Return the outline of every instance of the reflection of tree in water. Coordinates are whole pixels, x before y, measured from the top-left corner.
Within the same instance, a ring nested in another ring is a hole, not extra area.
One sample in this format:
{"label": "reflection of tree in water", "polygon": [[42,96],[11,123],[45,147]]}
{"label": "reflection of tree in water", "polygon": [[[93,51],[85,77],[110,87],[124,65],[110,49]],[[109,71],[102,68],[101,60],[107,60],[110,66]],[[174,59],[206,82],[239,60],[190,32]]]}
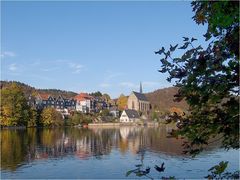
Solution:
{"label": "reflection of tree in water", "polygon": [[118,132],[115,130],[108,130],[110,129],[101,130],[97,133],[91,130],[87,129],[64,128],[52,129],[38,129],[31,128],[24,130],[2,130],[1,133],[2,140],[1,143],[1,168],[10,170],[15,171],[17,167],[25,162],[30,162],[37,159],[55,158],[70,155],[77,155],[80,159],[84,159],[90,156],[94,156],[97,158],[101,158],[102,155],[106,155],[110,153],[113,146],[117,147],[118,137]]}
{"label": "reflection of tree in water", "polygon": [[168,133],[168,128],[172,128],[168,126],[161,126],[163,127],[155,128],[133,127],[121,127],[120,130],[120,136],[121,136],[119,144],[120,149],[122,153],[124,153],[128,150],[135,154],[139,151],[138,150],[142,149],[146,147],[147,149],[152,151],[164,153],[172,155],[182,155],[183,150],[182,145],[183,141],[182,139],[170,138],[167,137]]}
{"label": "reflection of tree in water", "polygon": [[1,133],[1,169],[8,169],[12,171],[15,171],[19,165],[20,164],[25,161],[26,156],[27,154],[27,149],[25,146],[25,145],[27,142],[26,135],[24,130],[10,130],[12,131],[6,130],[1,130],[0,135]]}
{"label": "reflection of tree in water", "polygon": [[19,165],[39,159],[64,157],[69,155],[84,159],[94,156],[96,158],[100,158],[104,155],[110,154],[113,148],[119,148],[120,152],[124,153],[128,151],[134,154],[141,152],[143,150],[152,151],[174,155],[181,155],[183,150],[181,145],[183,140],[179,140],[172,138],[167,138],[167,132],[166,127],[156,128],[130,127],[121,127],[117,128],[98,128],[88,129],[66,128],[61,128],[49,129],[45,128],[41,129],[29,128],[25,130],[2,130],[0,133],[2,138],[1,145],[1,169],[8,169],[14,171]]}

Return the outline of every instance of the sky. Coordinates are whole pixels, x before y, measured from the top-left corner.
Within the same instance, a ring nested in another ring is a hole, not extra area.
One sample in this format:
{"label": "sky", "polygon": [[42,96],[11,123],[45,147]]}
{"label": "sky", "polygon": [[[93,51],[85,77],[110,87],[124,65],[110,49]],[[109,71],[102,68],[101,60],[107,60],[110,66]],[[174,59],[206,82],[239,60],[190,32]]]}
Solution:
{"label": "sky", "polygon": [[91,1],[87,2],[75,1],[68,2],[62,1],[39,1],[37,2],[25,1],[20,2],[6,1],[1,3],[1,80],[13,80],[22,82],[37,88],[50,88],[74,91],[75,92],[91,92],[100,91],[103,93],[108,93],[112,98],[116,98],[121,94],[129,95],[132,91],[139,91],[139,85],[141,81],[143,85],[143,92],[150,92],[159,89],[172,86],[173,84],[166,81],[167,74],[162,74],[157,71],[161,67],[160,56],[153,53],[163,46],[167,48],[172,44],[182,43],[182,36],[194,37],[198,39],[200,43],[204,43],[203,35],[207,27],[198,25],[192,20],[193,12],[189,1],[132,2],[124,1],[113,2],[109,1]]}

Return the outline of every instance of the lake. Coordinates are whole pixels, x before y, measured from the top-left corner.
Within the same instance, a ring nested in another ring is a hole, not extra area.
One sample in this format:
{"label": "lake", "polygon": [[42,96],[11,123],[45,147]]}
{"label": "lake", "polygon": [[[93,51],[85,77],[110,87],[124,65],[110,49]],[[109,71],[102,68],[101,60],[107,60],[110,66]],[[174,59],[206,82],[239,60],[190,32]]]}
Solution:
{"label": "lake", "polygon": [[[183,139],[167,138],[167,133],[172,128],[166,124],[156,128],[144,127],[117,127],[113,128],[107,127],[87,128],[89,129],[72,127],[49,129],[45,128],[41,129],[31,128],[19,130],[1,130],[1,178],[4,179],[35,179],[50,178],[66,179],[87,178],[96,179],[109,178],[113,179],[120,178],[139,178],[133,173],[126,177],[126,172],[136,168],[135,165],[140,164],[145,168],[149,166],[151,169],[149,175],[154,178],[160,178],[163,176],[174,176],[177,178],[202,178],[208,174],[208,169],[222,161],[229,161],[228,171],[232,172],[239,169],[239,154],[238,150],[232,150],[226,151],[218,147],[219,143],[215,142],[199,155],[193,158],[182,153],[183,149],[182,147]],[[156,165],[160,166],[164,161],[166,170],[160,173],[153,168]]]}

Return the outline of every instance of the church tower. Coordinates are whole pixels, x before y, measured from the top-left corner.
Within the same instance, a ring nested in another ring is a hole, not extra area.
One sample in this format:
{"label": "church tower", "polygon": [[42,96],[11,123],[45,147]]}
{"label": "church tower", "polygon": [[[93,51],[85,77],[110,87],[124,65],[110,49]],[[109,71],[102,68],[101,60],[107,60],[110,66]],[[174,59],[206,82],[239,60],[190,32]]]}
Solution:
{"label": "church tower", "polygon": [[140,81],[140,93],[142,94],[143,93],[142,88],[142,83]]}

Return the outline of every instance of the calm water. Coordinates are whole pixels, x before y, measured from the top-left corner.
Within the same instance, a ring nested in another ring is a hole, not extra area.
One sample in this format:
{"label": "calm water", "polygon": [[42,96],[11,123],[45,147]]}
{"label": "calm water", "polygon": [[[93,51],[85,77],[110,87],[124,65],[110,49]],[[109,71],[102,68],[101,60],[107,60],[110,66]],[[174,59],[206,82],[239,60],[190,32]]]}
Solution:
{"label": "calm water", "polygon": [[[214,144],[201,154],[195,158],[183,155],[181,145],[183,140],[166,137],[169,127],[163,126],[158,128],[125,127],[115,128],[96,128],[86,129],[70,128],[48,129],[5,130],[1,130],[1,178],[33,179],[38,178],[58,178],[63,179],[90,178],[94,179],[98,178],[137,178],[133,173],[128,177],[124,176],[128,170],[135,169],[135,164],[142,164],[146,167],[151,167],[150,176],[156,178],[160,178],[163,176],[174,176],[177,178],[202,178],[208,174],[207,170],[221,161],[229,161],[228,171],[235,171],[239,169],[239,154],[237,150],[231,150],[227,152],[219,148],[217,144]],[[154,165],[159,165],[164,161],[166,168],[163,173],[159,173],[154,169]]]}

